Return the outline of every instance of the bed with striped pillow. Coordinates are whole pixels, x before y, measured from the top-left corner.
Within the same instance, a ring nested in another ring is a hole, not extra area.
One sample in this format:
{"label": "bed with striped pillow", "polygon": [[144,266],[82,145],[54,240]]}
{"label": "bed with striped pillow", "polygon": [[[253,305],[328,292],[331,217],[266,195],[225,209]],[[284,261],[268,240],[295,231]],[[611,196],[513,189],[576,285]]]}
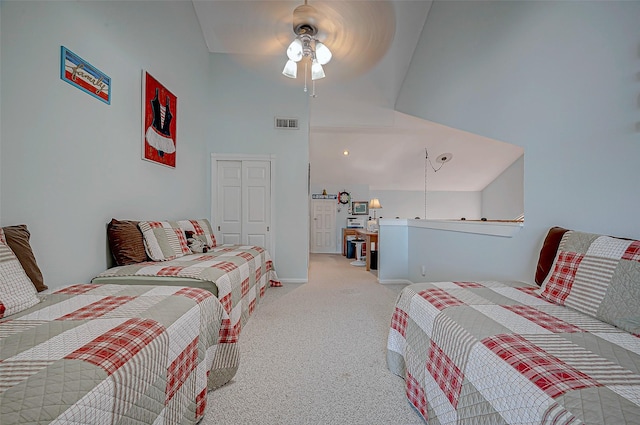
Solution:
{"label": "bed with striped pillow", "polygon": [[405,380],[407,398],[424,420],[440,424],[540,424],[544,423],[565,424],[589,423],[596,424],[635,423],[640,416],[640,241],[566,230],[554,236],[557,245],[551,266],[538,267],[548,271],[540,287],[532,283],[501,281],[461,281],[417,283],[405,287],[397,298],[387,340],[387,362],[390,370]]}

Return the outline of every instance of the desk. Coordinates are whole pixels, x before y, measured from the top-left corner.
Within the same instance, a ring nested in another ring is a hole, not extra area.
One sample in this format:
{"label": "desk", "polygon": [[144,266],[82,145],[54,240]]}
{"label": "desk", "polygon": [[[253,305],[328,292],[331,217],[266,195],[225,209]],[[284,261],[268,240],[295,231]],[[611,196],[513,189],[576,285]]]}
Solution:
{"label": "desk", "polygon": [[[362,236],[365,238],[367,254],[366,255],[366,271],[370,270],[371,258],[370,251],[371,253],[371,243],[375,243],[376,247],[376,251],[380,252],[379,251],[378,236],[378,232],[370,232],[366,230],[362,229],[357,229],[357,235]],[[379,258],[378,261],[379,264]]]}

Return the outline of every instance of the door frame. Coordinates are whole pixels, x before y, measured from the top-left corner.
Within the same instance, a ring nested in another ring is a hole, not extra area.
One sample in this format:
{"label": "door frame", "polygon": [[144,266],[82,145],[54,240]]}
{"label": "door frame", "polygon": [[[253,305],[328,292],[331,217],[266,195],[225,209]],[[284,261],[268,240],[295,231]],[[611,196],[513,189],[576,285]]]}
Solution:
{"label": "door frame", "polygon": [[260,155],[252,154],[238,154],[210,153],[211,168],[209,184],[210,186],[210,208],[209,217],[215,234],[217,232],[215,219],[214,215],[216,211],[216,202],[218,193],[217,184],[213,183],[217,181],[217,171],[218,173],[217,161],[221,160],[228,161],[264,161],[270,163],[270,189],[271,193],[270,200],[270,218],[271,216],[270,231],[271,235],[269,239],[269,246],[265,247],[269,252],[271,258],[274,263],[276,262],[276,242],[275,206],[275,174],[276,154],[270,154]]}

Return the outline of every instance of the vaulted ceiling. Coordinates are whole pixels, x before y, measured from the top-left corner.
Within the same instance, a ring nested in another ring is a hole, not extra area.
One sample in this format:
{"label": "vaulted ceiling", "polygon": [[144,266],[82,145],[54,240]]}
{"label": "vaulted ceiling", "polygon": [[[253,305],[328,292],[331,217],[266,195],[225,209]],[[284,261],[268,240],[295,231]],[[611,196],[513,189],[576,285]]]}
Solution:
{"label": "vaulted ceiling", "polygon": [[[352,184],[369,185],[372,190],[424,190],[425,148],[435,166],[437,156],[443,153],[453,153],[453,158],[429,183],[429,190],[458,191],[477,191],[483,188],[523,154],[522,148],[402,114],[394,110],[396,100],[432,4],[432,0],[394,0],[388,1],[331,0],[308,2],[320,12],[319,37],[333,52],[333,59],[325,67],[326,78],[317,81],[315,89],[316,97],[310,98],[310,156],[312,184],[348,186]],[[257,0],[192,0],[209,52],[226,53],[249,59],[257,51],[264,52],[270,63],[245,61],[245,65],[274,70],[274,78],[287,80],[280,72],[286,60],[286,48],[293,39],[292,20],[293,10],[305,1]],[[304,84],[299,76],[301,91]]]}

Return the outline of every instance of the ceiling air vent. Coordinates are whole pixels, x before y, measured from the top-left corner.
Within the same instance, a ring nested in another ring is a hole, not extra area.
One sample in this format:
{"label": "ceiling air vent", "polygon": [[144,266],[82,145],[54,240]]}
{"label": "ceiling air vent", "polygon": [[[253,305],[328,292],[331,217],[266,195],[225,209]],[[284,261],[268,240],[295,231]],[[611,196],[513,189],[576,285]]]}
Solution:
{"label": "ceiling air vent", "polygon": [[275,117],[275,128],[278,129],[295,129],[295,130],[299,129],[299,120],[296,118],[289,118]]}

